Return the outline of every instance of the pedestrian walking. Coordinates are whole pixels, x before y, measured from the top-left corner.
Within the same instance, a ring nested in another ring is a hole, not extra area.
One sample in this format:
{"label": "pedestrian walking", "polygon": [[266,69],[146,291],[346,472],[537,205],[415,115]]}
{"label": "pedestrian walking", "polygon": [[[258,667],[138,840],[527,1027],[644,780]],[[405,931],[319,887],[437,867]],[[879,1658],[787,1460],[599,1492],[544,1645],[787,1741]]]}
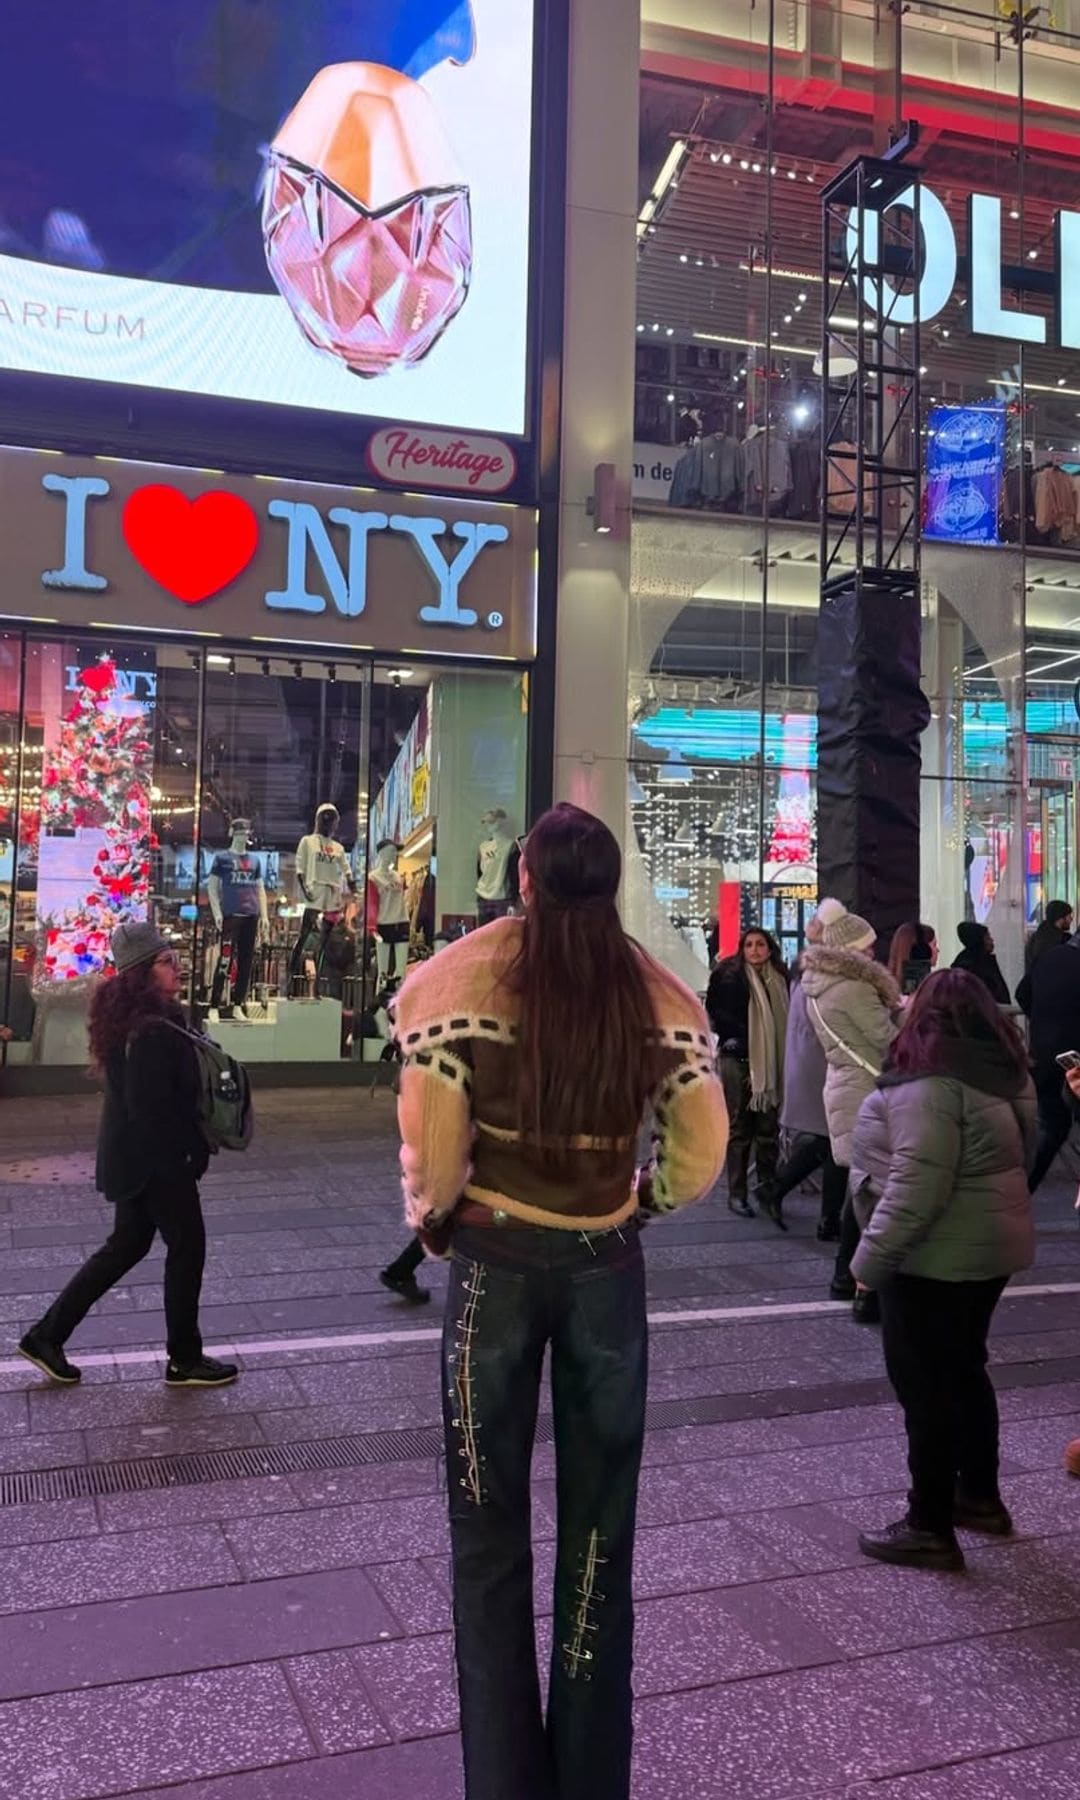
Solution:
{"label": "pedestrian walking", "polygon": [[[846,1192],[846,1173],[833,1159],[825,1110],[824,1091],[828,1066],[823,1048],[809,1020],[805,991],[801,983],[803,963],[801,956],[792,972],[784,1063],[783,1098],[780,1115],[780,1125],[794,1137],[792,1152],[771,1181],[758,1187],[754,1197],[759,1210],[782,1230],[788,1230],[782,1211],[784,1198],[818,1169],[822,1170],[822,1200],[816,1235],[820,1241],[837,1241],[840,1231],[840,1220]],[[820,943],[823,929],[821,914],[816,912],[805,927],[808,945]]]}
{"label": "pedestrian walking", "polygon": [[921,922],[907,922],[897,928],[891,940],[888,961],[888,968],[902,995],[910,995],[926,977],[936,968],[939,956],[939,948],[934,927]]}
{"label": "pedestrian walking", "polygon": [[[646,1391],[647,1342],[640,1221],[687,1203],[711,1188],[724,1162],[727,1119],[706,1017],[697,999],[624,935],[615,905],[622,861],[615,838],[597,818],[563,804],[543,815],[524,841],[519,877],[525,916],[500,919],[453,944],[407,978],[397,1002],[396,1028],[403,1061],[399,1107],[406,1216],[432,1249],[452,1258],[443,1345],[443,1401],[449,1487],[455,1634],[467,1800],[628,1800],[631,1762],[632,1566]],[[553,1645],[546,1725],[542,1713],[534,1631],[530,1474],[544,1359],[550,1353],[558,1497]],[[635,1180],[639,1123],[651,1102],[658,1136],[654,1162]]]}
{"label": "pedestrian walking", "polygon": [[960,1569],[965,1565],[954,1527],[1006,1537],[1013,1527],[998,1486],[999,1438],[997,1402],[986,1365],[989,1324],[1010,1275],[1031,1265],[1036,1242],[1025,1168],[1035,1140],[1035,1097],[1022,1041],[979,981],[965,972],[947,971],[928,979],[912,1000],[877,1087],[861,1108],[854,1132],[852,1190],[863,1233],[851,1266],[858,1282],[880,1293],[886,1370],[904,1412],[911,1483],[906,1517],[859,1540],[863,1553],[878,1560],[927,1568]]}
{"label": "pedestrian walking", "polygon": [[[846,1178],[851,1159],[852,1134],[860,1105],[873,1088],[881,1070],[884,1055],[896,1031],[901,1002],[898,986],[888,971],[871,959],[876,932],[864,918],[848,912],[837,899],[826,899],[817,910],[822,923],[822,940],[804,951],[801,984],[806,996],[808,1016],[826,1056],[825,1108],[834,1162]],[[837,1256],[830,1291],[833,1298],[852,1300],[854,1318],[861,1323],[875,1323],[879,1315],[875,1296],[858,1293],[849,1266],[860,1234],[849,1196],[843,1207]]]}
{"label": "pedestrian walking", "polygon": [[727,1167],[728,1207],[741,1217],[754,1217],[748,1198],[750,1158],[754,1159],[757,1184],[768,1188],[776,1172],[779,1153],[779,1113],[783,1089],[783,1064],[788,1012],[787,974],[775,939],[759,926],[745,930],[736,954],[721,961],[710,975],[705,1008],[720,1048],[720,1068],[730,1125]]}
{"label": "pedestrian walking", "polygon": [[205,1257],[205,1232],[198,1187],[209,1161],[209,1148],[201,1127],[198,1062],[178,999],[182,981],[175,951],[148,922],[120,925],[111,939],[116,976],[98,984],[90,1004],[89,1031],[92,1068],[105,1082],[97,1149],[96,1187],[115,1206],[115,1227],[104,1245],[88,1259],[37,1324],[20,1340],[19,1352],[57,1384],[73,1385],[82,1374],[65,1356],[64,1344],[92,1306],[146,1256],[158,1231],[166,1244],[164,1299],[167,1333],[166,1385],[177,1387],[217,1387],[236,1380],[237,1366],[205,1356],[197,1318]]}
{"label": "pedestrian walking", "polygon": [[1029,975],[1029,1039],[1039,1118],[1038,1144],[1030,1175],[1031,1192],[1037,1191],[1070,1136],[1075,1115],[1066,1097],[1063,1072],[1055,1058],[1067,1051],[1080,1049],[1080,943],[1070,937],[1043,951],[1035,961]]}
{"label": "pedestrian walking", "polygon": [[953,961],[952,968],[968,973],[981,981],[997,1004],[1008,1006],[1010,1002],[1009,991],[995,954],[994,940],[988,927],[977,922],[965,920],[957,925],[957,935],[963,947],[960,953]]}

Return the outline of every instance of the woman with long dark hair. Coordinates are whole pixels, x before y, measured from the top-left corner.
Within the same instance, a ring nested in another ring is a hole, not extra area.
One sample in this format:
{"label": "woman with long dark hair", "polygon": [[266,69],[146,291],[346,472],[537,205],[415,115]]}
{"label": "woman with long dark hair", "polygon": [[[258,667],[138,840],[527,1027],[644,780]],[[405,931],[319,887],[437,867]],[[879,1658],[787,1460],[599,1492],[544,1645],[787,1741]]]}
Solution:
{"label": "woman with long dark hair", "polygon": [[906,1518],[859,1539],[862,1552],[879,1560],[945,1570],[964,1567],[955,1526],[1005,1537],[1013,1528],[998,1487],[998,1411],[986,1364],[989,1323],[1010,1275],[1029,1266],[1034,1257],[1034,1230],[1026,1170],[1035,1142],[1036,1104],[1024,1046],[981,982],[966,972],[944,971],[926,979],[911,1001],[876,1088],[863,1105],[855,1127],[851,1181],[862,1237],[851,1266],[857,1282],[880,1293],[886,1368],[906,1418],[911,1484]]}
{"label": "woman with long dark hair", "polygon": [[779,1112],[783,1090],[783,1066],[788,1017],[788,982],[778,944],[768,931],[754,925],[744,932],[736,953],[718,964],[709,981],[705,1006],[720,1049],[722,1080],[731,1125],[727,1162],[728,1207],[742,1217],[754,1217],[748,1198],[749,1166],[753,1155],[758,1186],[768,1193],[777,1168],[779,1148]]}
{"label": "woman with long dark hair", "polygon": [[890,943],[888,969],[902,994],[911,994],[937,966],[939,949],[934,926],[922,922],[912,921],[900,925],[894,932]]}
{"label": "woman with long dark hair", "polygon": [[[399,1107],[406,1216],[432,1250],[452,1257],[444,1337],[443,1389],[453,1565],[455,1627],[467,1800],[626,1800],[630,1785],[633,1545],[646,1390],[647,1342],[640,1223],[708,1192],[722,1165],[728,1131],[707,1021],[698,1000],[624,935],[615,906],[622,862],[615,838],[598,819],[574,806],[560,804],[537,821],[523,845],[520,871],[524,916],[496,921],[446,949],[407,978],[396,1005],[396,1028],[403,1061]],[[542,1714],[534,1632],[530,1470],[545,1353],[550,1349],[558,1487],[558,1530],[553,1650],[546,1726]],[[636,1175],[638,1128],[651,1105],[658,1135],[653,1162]]]}
{"label": "woman with long dark hair", "polygon": [[198,1188],[210,1156],[199,1122],[197,1062],[178,1000],[182,980],[175,952],[150,923],[121,924],[111,939],[115,976],[99,983],[90,1002],[89,1029],[92,1069],[105,1083],[97,1153],[97,1187],[115,1207],[115,1227],[104,1245],[89,1258],[42,1318],[21,1340],[19,1352],[58,1384],[73,1385],[81,1373],[65,1356],[64,1344],[91,1307],[147,1255],[158,1231],[166,1243],[164,1298],[167,1332],[166,1384],[177,1387],[221,1386],[236,1380],[237,1367],[204,1356],[197,1318],[205,1254],[205,1233]]}

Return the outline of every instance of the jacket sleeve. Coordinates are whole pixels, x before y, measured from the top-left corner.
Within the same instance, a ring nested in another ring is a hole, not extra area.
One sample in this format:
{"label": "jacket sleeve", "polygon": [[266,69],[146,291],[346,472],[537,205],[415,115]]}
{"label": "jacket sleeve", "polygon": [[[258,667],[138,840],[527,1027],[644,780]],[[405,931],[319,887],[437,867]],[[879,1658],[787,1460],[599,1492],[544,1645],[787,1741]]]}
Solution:
{"label": "jacket sleeve", "polygon": [[871,1048],[871,1060],[876,1061],[880,1070],[888,1047],[896,1034],[897,1028],[887,1007],[874,990],[861,981],[852,995],[852,1017],[859,1033]]}
{"label": "jacket sleeve", "polygon": [[747,1038],[748,1025],[746,997],[736,977],[728,970],[722,967],[715,970],[710,978],[706,996],[706,1009],[710,1024],[721,1048],[725,1042],[733,1039],[742,1044]]}
{"label": "jacket sleeve", "polygon": [[1015,991],[1016,1002],[1025,1016],[1030,1020],[1032,1001],[1032,984],[1030,967],[1022,977]]}
{"label": "jacket sleeve", "polygon": [[962,1155],[962,1098],[958,1083],[931,1078],[884,1090],[890,1163],[884,1190],[868,1221],[850,1268],[856,1280],[868,1288],[878,1288],[899,1270],[909,1252],[925,1238],[950,1202]]}
{"label": "jacket sleeve", "polygon": [[460,1199],[471,1169],[473,1132],[471,1105],[471,1069],[467,1044],[459,1042],[425,1046],[403,1057],[398,1100],[398,1120],[401,1139],[400,1161],[406,1222],[414,1230],[433,1229],[449,1216]]}
{"label": "jacket sleeve", "polygon": [[167,1177],[188,1172],[197,1179],[204,1173],[210,1157],[196,1116],[196,1088],[191,1050],[181,1035],[166,1024],[150,1026],[138,1032],[127,1050],[124,1068],[124,1100],[129,1126],[141,1136],[156,1174]]}
{"label": "jacket sleeve", "polygon": [[709,1052],[697,1051],[687,1054],[673,1073],[665,1079],[652,1101],[655,1124],[652,1161],[639,1174],[638,1191],[642,1211],[649,1214],[666,1213],[697,1200],[710,1191],[723,1169],[730,1129],[722,1085]]}

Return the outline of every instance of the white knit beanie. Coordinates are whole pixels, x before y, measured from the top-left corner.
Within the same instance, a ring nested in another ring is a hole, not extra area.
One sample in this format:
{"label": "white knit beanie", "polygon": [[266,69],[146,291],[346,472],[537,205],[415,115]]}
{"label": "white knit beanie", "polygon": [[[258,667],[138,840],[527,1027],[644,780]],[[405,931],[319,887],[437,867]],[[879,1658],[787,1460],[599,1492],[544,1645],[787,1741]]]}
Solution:
{"label": "white knit beanie", "polygon": [[847,910],[839,900],[825,897],[818,906],[814,922],[820,929],[819,941],[826,948],[856,951],[869,948],[875,941],[877,935],[873,927],[863,918]]}

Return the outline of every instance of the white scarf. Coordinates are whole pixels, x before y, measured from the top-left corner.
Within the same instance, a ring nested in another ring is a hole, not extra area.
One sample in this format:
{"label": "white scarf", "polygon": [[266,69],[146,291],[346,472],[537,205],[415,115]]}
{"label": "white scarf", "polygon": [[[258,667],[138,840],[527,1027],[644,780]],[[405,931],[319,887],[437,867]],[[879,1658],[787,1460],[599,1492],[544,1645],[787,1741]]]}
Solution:
{"label": "white scarf", "polygon": [[746,972],[750,995],[749,1018],[749,1064],[751,1084],[751,1112],[766,1112],[779,1106],[782,1094],[783,1055],[786,1035],[788,1008],[787,987],[782,975],[770,964],[766,964],[760,973],[747,963]]}

